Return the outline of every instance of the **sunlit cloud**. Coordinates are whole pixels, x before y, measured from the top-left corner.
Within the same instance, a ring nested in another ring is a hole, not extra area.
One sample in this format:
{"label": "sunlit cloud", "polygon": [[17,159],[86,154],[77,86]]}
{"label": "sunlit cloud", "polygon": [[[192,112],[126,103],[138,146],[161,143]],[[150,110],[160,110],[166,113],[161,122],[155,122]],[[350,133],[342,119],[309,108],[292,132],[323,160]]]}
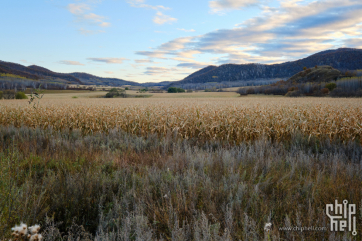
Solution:
{"label": "sunlit cloud", "polygon": [[167,15],[165,15],[161,12],[159,10],[156,14],[156,15],[153,20],[154,23],[162,25],[162,24],[175,22],[178,20],[175,18],[171,17]]}
{"label": "sunlit cloud", "polygon": [[137,55],[141,55],[149,57],[154,58],[166,59],[165,54],[167,54],[167,51],[137,51],[135,52]]}
{"label": "sunlit cloud", "polygon": [[147,59],[136,59],[135,62],[138,63],[150,63],[155,62],[153,60]]}
{"label": "sunlit cloud", "polygon": [[89,60],[97,62],[101,62],[109,64],[121,64],[125,61],[129,59],[123,58],[86,58]]}
{"label": "sunlit cloud", "polygon": [[[173,55],[179,58],[171,58],[179,62],[178,67],[200,67],[204,65],[189,62],[195,55],[214,54],[213,62],[220,64],[229,63],[279,63],[305,57],[311,54],[328,49],[345,46],[362,47],[362,2],[354,0],[320,0],[309,2],[294,0],[284,0],[279,7],[264,7],[261,15],[238,24],[234,28],[217,30],[198,36],[177,38],[162,44],[157,48],[144,54],[151,58],[162,58]],[[222,7],[241,8],[246,2],[251,5],[252,1],[214,1],[214,6]],[[183,62],[182,58],[188,60]]]}
{"label": "sunlit cloud", "polygon": [[60,64],[71,65],[78,65],[83,66],[85,65],[77,61],[62,60],[64,61],[59,61]]}
{"label": "sunlit cloud", "polygon": [[195,30],[193,29],[188,29],[190,30],[182,28],[178,28],[176,29],[184,32],[195,32]]}

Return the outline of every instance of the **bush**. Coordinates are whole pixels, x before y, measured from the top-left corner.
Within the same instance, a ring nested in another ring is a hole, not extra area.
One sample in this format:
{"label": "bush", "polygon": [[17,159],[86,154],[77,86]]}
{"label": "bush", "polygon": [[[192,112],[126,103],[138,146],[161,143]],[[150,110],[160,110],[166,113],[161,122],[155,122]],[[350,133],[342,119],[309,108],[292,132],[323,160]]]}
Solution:
{"label": "bush", "polygon": [[4,98],[3,97],[3,93],[4,92],[0,91],[0,99]]}
{"label": "bush", "polygon": [[302,96],[302,92],[300,90],[296,90],[294,91],[290,91],[284,96],[291,97],[298,97]]}
{"label": "bush", "polygon": [[327,84],[326,83],[325,89],[326,87],[329,91],[333,91],[337,86],[336,83],[332,82]]}
{"label": "bush", "polygon": [[115,88],[112,88],[106,95],[105,97],[108,98],[121,97],[125,97],[124,90]]}
{"label": "bush", "polygon": [[194,91],[192,89],[188,89],[187,92],[188,93],[192,93]]}
{"label": "bush", "polygon": [[329,93],[329,89],[328,88],[324,88],[321,90],[322,94],[328,94]]}
{"label": "bush", "polygon": [[235,92],[241,95],[242,96],[248,95],[247,94],[247,89],[245,88],[240,88]]}
{"label": "bush", "polygon": [[15,98],[18,99],[28,99],[28,98],[25,94],[25,93],[20,91],[16,93]]}
{"label": "bush", "polygon": [[253,88],[248,88],[247,90],[247,94],[255,94],[255,89]]}
{"label": "bush", "polygon": [[4,90],[2,95],[4,99],[14,99],[15,97],[15,91],[13,90]]}
{"label": "bush", "polygon": [[183,93],[186,91],[184,89],[175,87],[169,87],[168,89],[168,93]]}

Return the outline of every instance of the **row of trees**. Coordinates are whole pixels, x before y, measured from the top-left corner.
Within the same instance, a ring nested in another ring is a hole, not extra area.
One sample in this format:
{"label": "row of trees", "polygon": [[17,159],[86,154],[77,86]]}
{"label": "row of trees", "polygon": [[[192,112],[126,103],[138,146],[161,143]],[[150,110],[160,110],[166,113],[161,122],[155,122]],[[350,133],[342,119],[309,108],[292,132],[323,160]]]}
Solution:
{"label": "row of trees", "polygon": [[268,85],[276,82],[280,80],[281,79],[257,79],[259,80],[241,81],[232,81],[234,82],[228,81],[217,82],[201,83],[192,83],[180,84],[174,85],[174,87],[181,88],[187,90],[191,89],[194,90],[203,90],[218,89],[227,88],[238,87],[251,86]]}
{"label": "row of trees", "polygon": [[25,94],[25,93],[21,91],[9,90],[3,90],[5,91],[0,91],[0,99],[28,99],[28,98]]}
{"label": "row of trees", "polygon": [[353,77],[349,78],[344,78],[337,81],[326,83],[306,83],[294,84],[290,82],[286,81],[280,81],[274,84],[266,86],[253,87],[247,88],[241,88],[236,92],[242,95],[255,94],[278,95],[283,95],[292,97],[303,96],[321,96],[328,95],[335,97],[362,97],[362,77]]}
{"label": "row of trees", "polygon": [[24,78],[20,78],[6,77],[0,76],[0,89],[5,90],[12,90],[16,89],[24,91],[28,88],[39,88],[41,85],[41,88],[46,89],[65,89],[67,88],[67,84],[57,83],[49,83],[49,82],[33,80]]}

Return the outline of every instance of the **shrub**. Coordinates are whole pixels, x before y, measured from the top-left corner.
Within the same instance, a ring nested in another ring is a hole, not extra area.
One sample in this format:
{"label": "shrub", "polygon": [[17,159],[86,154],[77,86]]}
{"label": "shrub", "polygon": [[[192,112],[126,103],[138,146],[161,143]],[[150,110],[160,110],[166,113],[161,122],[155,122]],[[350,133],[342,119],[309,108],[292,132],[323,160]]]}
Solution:
{"label": "shrub", "polygon": [[329,89],[328,88],[324,88],[321,90],[322,94],[328,94],[329,93]]}
{"label": "shrub", "polygon": [[124,90],[115,88],[112,88],[106,95],[105,97],[108,98],[121,97],[125,97]]}
{"label": "shrub", "polygon": [[192,93],[194,91],[192,89],[188,89],[187,92],[188,93]]}
{"label": "shrub", "polygon": [[247,89],[245,88],[240,88],[235,92],[241,95],[242,96],[248,95],[247,94]]}
{"label": "shrub", "polygon": [[13,90],[4,90],[3,93],[3,98],[6,99],[14,99],[15,97],[15,91]]}
{"label": "shrub", "polygon": [[247,94],[255,94],[255,89],[253,88],[248,88],[247,90]]}
{"label": "shrub", "polygon": [[181,93],[185,92],[185,90],[181,88],[173,87],[169,87],[168,89],[168,93]]}
{"label": "shrub", "polygon": [[15,98],[18,99],[28,99],[28,98],[25,94],[25,93],[20,91],[16,93]]}
{"label": "shrub", "polygon": [[4,92],[0,91],[0,99],[4,98],[3,97],[3,93]]}
{"label": "shrub", "polygon": [[330,91],[332,91],[337,87],[336,83],[332,82],[327,84],[326,83],[325,88],[326,88]]}
{"label": "shrub", "polygon": [[296,90],[294,91],[290,91],[284,96],[291,97],[298,97],[302,96],[302,92],[300,90]]}

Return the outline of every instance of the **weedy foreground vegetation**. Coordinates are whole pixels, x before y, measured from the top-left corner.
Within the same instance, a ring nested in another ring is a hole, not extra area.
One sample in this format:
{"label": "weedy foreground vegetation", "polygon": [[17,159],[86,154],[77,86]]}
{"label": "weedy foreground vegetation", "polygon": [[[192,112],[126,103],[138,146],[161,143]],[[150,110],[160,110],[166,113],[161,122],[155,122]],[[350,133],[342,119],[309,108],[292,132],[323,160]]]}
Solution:
{"label": "weedy foreground vegetation", "polygon": [[[361,240],[362,206],[362,149],[361,145],[362,121],[362,102],[357,99],[308,99],[293,100],[281,98],[240,98],[236,99],[177,100],[168,101],[148,99],[135,101],[126,99],[98,100],[45,101],[36,109],[28,106],[24,101],[2,101],[0,107],[0,237],[10,238],[10,228],[21,222],[40,225],[44,240]],[[325,204],[334,203],[335,199],[348,201],[357,205],[357,236],[352,236],[350,232],[329,232],[329,218],[325,214]],[[307,226],[328,227],[327,231],[286,232],[279,227]],[[264,232],[265,223],[273,223],[269,233]]]}

